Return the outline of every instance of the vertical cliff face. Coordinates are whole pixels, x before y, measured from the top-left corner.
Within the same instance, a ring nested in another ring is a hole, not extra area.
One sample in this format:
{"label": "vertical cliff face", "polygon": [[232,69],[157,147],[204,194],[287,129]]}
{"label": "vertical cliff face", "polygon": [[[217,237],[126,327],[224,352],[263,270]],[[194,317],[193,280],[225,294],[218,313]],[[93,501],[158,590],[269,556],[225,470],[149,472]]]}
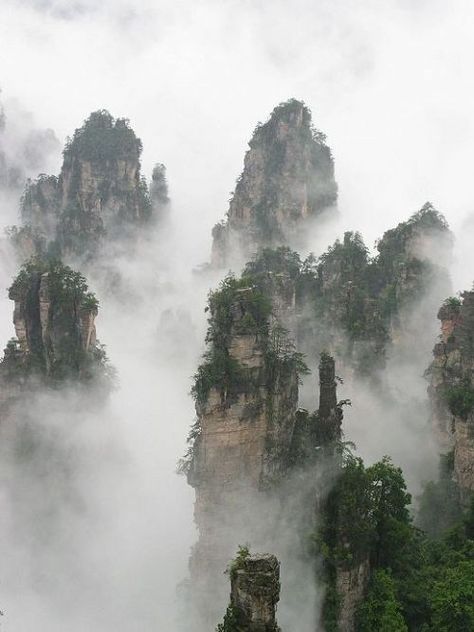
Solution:
{"label": "vertical cliff face", "polygon": [[142,146],[126,119],[115,119],[104,109],[91,114],[67,143],[63,153],[64,159],[59,177],[41,175],[37,180],[28,183],[22,201],[22,226],[14,235],[22,253],[51,251],[56,255],[84,259],[96,256],[102,243],[116,244],[136,235],[140,228],[149,225],[153,217],[158,216],[168,202],[164,165],[158,165],[153,174],[153,204],[150,198],[147,185],[140,171],[140,157]]}
{"label": "vertical cliff face", "polygon": [[139,161],[142,145],[125,119],[114,119],[107,111],[99,111],[90,115],[82,127],[76,131],[64,151],[64,161],[59,179],[61,212],[58,227],[58,236],[63,250],[81,253],[88,249],[93,251],[102,235],[107,234],[112,238],[119,236],[131,226],[145,222],[150,218],[151,210],[146,184],[141,179]]}
{"label": "vertical cliff face", "polygon": [[335,204],[337,199],[337,187],[334,177],[334,166],[330,150],[326,144],[324,136],[313,129],[310,110],[301,102],[293,99],[275,108],[267,122],[257,127],[249,144],[250,148],[245,157],[243,170],[230,203],[226,221],[216,225],[213,231],[212,264],[217,267],[223,267],[236,253],[248,257],[263,247],[291,243],[301,237],[309,219],[316,217]]}
{"label": "vertical cliff face", "polygon": [[293,426],[298,394],[298,373],[302,367],[302,362],[285,333],[272,319],[272,303],[244,277],[239,281],[230,276],[210,298],[210,325],[207,337],[209,349],[196,375],[194,391],[199,425],[199,433],[190,467],[190,480],[199,493],[200,481],[207,480],[206,486],[213,485],[220,491],[223,486],[239,488],[244,480],[255,488],[261,487],[284,464]]}
{"label": "vertical cliff face", "polygon": [[441,322],[441,331],[440,340],[434,347],[434,358],[429,370],[430,380],[429,392],[432,405],[432,426],[439,443],[441,451],[445,453],[453,450],[453,474],[461,495],[461,500],[467,501],[474,489],[474,291],[462,293],[462,300],[455,298],[447,299],[439,311],[438,316]]}
{"label": "vertical cliff face", "polygon": [[245,551],[241,551],[230,567],[231,588],[230,605],[224,618],[224,622],[217,627],[217,632],[232,632],[236,630],[243,632],[280,632],[276,619],[276,607],[279,600],[280,588],[280,565],[275,555],[250,555]]}
{"label": "vertical cliff face", "polygon": [[154,167],[152,174],[152,178],[150,186],[150,199],[153,212],[158,222],[166,219],[169,209],[170,199],[168,193],[168,185],[166,175],[166,167],[161,163],[157,163]]}
{"label": "vertical cliff face", "polygon": [[[343,413],[342,406],[351,403],[347,400],[343,401],[337,401],[337,385],[334,359],[328,354],[324,352],[320,356],[319,371],[319,409],[312,413],[300,408],[297,412],[291,447],[291,459],[292,467],[304,469],[311,465],[318,464],[322,470],[337,469],[339,465],[339,451],[342,438],[342,425]],[[314,503],[319,495],[316,489],[314,497]]]}
{"label": "vertical cliff face", "polygon": [[339,632],[356,632],[356,623],[355,619],[357,610],[366,594],[370,576],[370,563],[367,557],[348,568],[341,565],[337,570],[336,577],[336,590],[339,596],[340,602],[339,607],[338,628]]}
{"label": "vertical cliff face", "polygon": [[33,380],[43,383],[56,384],[71,380],[105,385],[109,376],[105,354],[96,341],[95,320],[99,305],[93,294],[89,292],[83,276],[58,262],[44,263],[37,260],[25,265],[10,288],[9,295],[14,302],[14,324],[17,338],[8,344],[1,366],[1,376],[4,383],[25,386]]}
{"label": "vertical cliff face", "polygon": [[19,227],[15,226],[9,229],[10,238],[21,261],[25,261],[35,256],[43,256],[48,249],[49,244],[55,235],[60,211],[58,178],[42,174],[35,181],[28,180],[21,200],[21,223]]}
{"label": "vertical cliff face", "polygon": [[223,282],[219,290],[211,294],[209,303],[210,325],[207,337],[209,348],[197,373],[193,392],[196,399],[197,421],[192,433],[193,443],[185,465],[190,483],[196,490],[195,520],[199,530],[199,540],[194,548],[190,563],[193,592],[210,624],[219,612],[209,592],[215,589],[221,595],[220,570],[236,545],[236,539],[254,536],[263,527],[256,507],[259,495],[272,488],[288,467],[298,396],[298,373],[304,368],[301,359],[276,323],[272,323],[270,303],[255,287],[248,287],[248,279],[237,280],[231,277]]}

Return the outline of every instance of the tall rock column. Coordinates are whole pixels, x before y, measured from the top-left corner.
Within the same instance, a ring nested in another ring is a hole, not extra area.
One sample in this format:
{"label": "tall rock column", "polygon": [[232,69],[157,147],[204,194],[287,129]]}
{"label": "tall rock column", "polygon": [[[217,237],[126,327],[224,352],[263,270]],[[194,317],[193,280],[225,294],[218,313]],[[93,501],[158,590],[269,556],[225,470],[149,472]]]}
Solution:
{"label": "tall rock column", "polygon": [[0,378],[7,393],[18,387],[30,391],[33,383],[45,383],[51,385],[68,381],[85,382],[105,386],[110,376],[106,358],[96,339],[95,320],[98,310],[98,302],[88,288],[85,278],[81,274],[58,262],[31,261],[23,267],[10,288],[9,295],[15,304],[13,319],[17,338],[8,343],[4,357],[0,364]]}
{"label": "tall rock column", "polygon": [[292,99],[275,108],[266,123],[257,126],[245,157],[243,171],[237,182],[225,221],[215,225],[213,233],[212,264],[216,267],[225,267],[235,257],[241,256],[245,260],[264,247],[282,245],[301,240],[308,227],[308,220],[317,217],[335,205],[337,200],[337,187],[334,177],[334,167],[330,149],[326,144],[324,135],[314,130],[310,110],[300,101]]}
{"label": "tall rock column", "polygon": [[439,444],[441,452],[453,451],[453,476],[458,486],[462,503],[467,503],[474,490],[474,290],[462,293],[462,300],[454,298],[447,299],[439,311],[438,317],[441,321],[441,333],[440,340],[434,347],[434,358],[429,370],[430,378],[429,392],[432,406],[432,427]]}
{"label": "tall rock column", "polygon": [[218,632],[231,632],[237,628],[240,632],[280,632],[276,619],[276,607],[279,600],[280,588],[280,566],[276,556],[267,554],[237,556],[230,568],[231,586],[230,604],[224,619],[224,623],[218,626]]}
{"label": "tall rock column", "polygon": [[223,282],[220,290],[211,295],[208,339],[210,347],[196,376],[195,388],[197,423],[193,430],[194,441],[187,466],[189,482],[196,490],[195,519],[199,532],[199,539],[193,550],[190,562],[192,588],[195,600],[209,624],[214,623],[224,597],[220,571],[239,542],[252,541],[266,529],[271,529],[271,517],[264,519],[259,510],[259,503],[264,503],[267,491],[288,466],[298,395],[298,358],[281,332],[270,328],[271,306],[259,291],[231,278]]}
{"label": "tall rock column", "polygon": [[141,173],[140,159],[142,144],[135,134],[127,119],[115,118],[104,109],[92,113],[66,144],[63,154],[64,158],[59,177],[40,175],[36,181],[28,181],[22,200],[21,216],[22,226],[12,231],[12,237],[20,255],[24,258],[49,252],[83,262],[99,256],[104,245],[129,252],[135,237],[140,234],[140,228],[150,227],[152,220],[162,215],[168,204],[167,185],[164,165],[157,165],[153,173],[151,197],[145,180]]}

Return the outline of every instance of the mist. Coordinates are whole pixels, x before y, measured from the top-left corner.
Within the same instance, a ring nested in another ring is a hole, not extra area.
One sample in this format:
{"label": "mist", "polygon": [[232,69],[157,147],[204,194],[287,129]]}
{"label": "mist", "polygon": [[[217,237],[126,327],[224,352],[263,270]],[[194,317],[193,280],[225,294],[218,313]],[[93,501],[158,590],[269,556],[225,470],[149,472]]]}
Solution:
{"label": "mist", "polygon": [[[114,116],[127,116],[144,145],[142,170],[149,178],[155,161],[166,163],[172,201],[170,226],[153,231],[141,245],[138,257],[113,254],[122,278],[120,297],[112,293],[101,268],[83,270],[101,302],[96,331],[118,373],[118,384],[105,408],[94,410],[74,391],[41,395],[17,416],[46,441],[45,454],[58,454],[50,461],[22,466],[2,438],[0,546],[3,554],[0,590],[1,627],[7,632],[108,630],[178,630],[179,606],[175,588],[186,576],[190,548],[197,538],[193,524],[193,490],[174,472],[195,414],[189,388],[204,347],[206,294],[220,279],[193,273],[194,268],[209,259],[212,224],[223,218],[253,128],[278,103],[292,96],[305,100],[334,154],[339,192],[339,221],[312,234],[307,250],[319,254],[346,230],[359,230],[368,245],[430,200],[446,217],[455,235],[454,261],[450,267],[454,293],[472,286],[474,194],[470,181],[474,154],[474,78],[468,63],[474,53],[471,29],[474,7],[468,0],[438,1],[345,2],[341,0],[253,2],[128,1],[0,0],[0,84],[8,129],[0,148],[27,178],[42,172],[59,173],[61,155],[54,138],[63,143],[93,110],[108,108]],[[387,375],[395,402],[402,392],[403,406],[396,412],[368,388],[347,383],[339,391],[354,402],[344,421],[346,434],[370,463],[388,452],[405,468],[412,491],[437,470],[435,447],[426,442],[426,384],[421,374],[429,363],[438,327],[434,310],[421,357],[392,358]],[[18,268],[5,240],[0,252],[0,331],[4,345],[13,334],[12,305],[5,292]],[[0,191],[0,228],[17,222],[22,187]],[[32,158],[23,149],[28,138],[43,149]],[[283,557],[293,541],[282,538],[274,552]],[[318,604],[309,603],[309,623]],[[35,130],[55,130],[46,136],[35,135]]]}

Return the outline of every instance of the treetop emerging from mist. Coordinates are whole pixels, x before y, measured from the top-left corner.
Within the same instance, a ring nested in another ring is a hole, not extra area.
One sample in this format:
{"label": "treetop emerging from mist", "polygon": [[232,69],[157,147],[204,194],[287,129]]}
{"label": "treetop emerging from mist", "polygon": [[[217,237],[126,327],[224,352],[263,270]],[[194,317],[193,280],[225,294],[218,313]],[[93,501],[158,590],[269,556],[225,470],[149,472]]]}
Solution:
{"label": "treetop emerging from mist", "polygon": [[384,249],[396,244],[398,249],[400,245],[405,244],[413,237],[421,231],[425,233],[440,233],[450,234],[449,226],[443,214],[436,210],[430,202],[426,202],[419,211],[415,212],[407,221],[399,223],[396,227],[385,232],[382,239],[377,243],[377,248],[380,253]]}
{"label": "treetop emerging from mist", "polygon": [[290,126],[296,124],[301,125],[302,130],[306,130],[310,132],[309,137],[320,144],[326,146],[326,138],[325,134],[316,129],[313,124],[311,110],[306,106],[304,102],[294,98],[291,98],[275,107],[270,115],[269,119],[264,123],[259,123],[256,127],[252,139],[249,144],[251,148],[254,144],[274,137],[277,125],[285,124]]}
{"label": "treetop emerging from mist", "polygon": [[44,274],[48,275],[49,286],[52,291],[53,300],[63,303],[71,301],[80,308],[85,309],[97,314],[99,303],[95,295],[89,291],[87,281],[83,275],[56,259],[43,260],[38,258],[34,258],[24,264],[9,289],[9,298],[13,300],[20,300],[25,291],[29,289],[33,278]]}
{"label": "treetop emerging from mist", "polygon": [[84,160],[95,161],[139,158],[142,150],[141,140],[137,138],[127,118],[115,118],[106,110],[99,110],[90,114],[81,127],[74,132],[72,139],[68,139],[63,153],[65,158],[76,156]]}

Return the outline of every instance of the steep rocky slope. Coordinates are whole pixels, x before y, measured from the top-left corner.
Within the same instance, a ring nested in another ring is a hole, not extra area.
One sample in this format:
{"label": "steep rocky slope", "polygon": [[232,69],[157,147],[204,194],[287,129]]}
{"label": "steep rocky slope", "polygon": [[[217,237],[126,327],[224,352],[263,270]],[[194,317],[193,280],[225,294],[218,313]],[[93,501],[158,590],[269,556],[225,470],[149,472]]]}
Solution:
{"label": "steep rocky slope", "polygon": [[45,262],[34,260],[24,265],[9,290],[9,297],[15,304],[13,319],[17,338],[9,341],[0,365],[0,377],[2,381],[2,396],[5,401],[15,397],[20,390],[28,393],[40,386],[58,386],[66,384],[90,384],[95,387],[108,389],[112,375],[103,349],[96,340],[95,320],[98,310],[98,301],[90,291],[83,276],[57,261]]}
{"label": "steep rocky slope", "polygon": [[333,160],[324,136],[313,128],[310,110],[301,102],[293,99],[276,107],[267,122],[258,126],[255,130],[245,157],[243,171],[237,182],[225,221],[216,225],[213,230],[212,264],[216,267],[224,267],[236,257],[248,258],[263,247],[299,242],[308,226],[308,221],[321,215],[337,203],[337,186],[335,181]]}
{"label": "steep rocky slope", "polygon": [[[405,222],[386,232],[377,245],[377,254],[371,258],[360,234],[349,232],[319,257],[311,255],[304,261],[286,245],[273,249],[263,247],[244,268],[241,279],[227,278],[218,291],[210,295],[209,310],[208,352],[196,376],[193,392],[196,399],[197,420],[190,435],[192,443],[185,466],[189,481],[196,489],[195,516],[200,535],[190,560],[192,588],[197,602],[208,614],[214,605],[209,600],[209,589],[218,601],[220,586],[214,579],[234,546],[253,537],[265,539],[256,515],[260,494],[277,495],[297,472],[302,499],[295,524],[296,531],[316,531],[316,515],[325,525],[317,538],[324,546],[318,549],[324,560],[325,581],[330,588],[321,621],[332,630],[354,632],[359,609],[377,572],[386,570],[376,547],[353,538],[348,527],[351,521],[344,479],[352,476],[351,461],[346,464],[342,439],[342,406],[348,402],[337,402],[334,354],[345,377],[379,379],[389,356],[411,352],[419,346],[424,319],[429,320],[431,305],[450,288],[446,267],[453,238],[443,217],[429,202]],[[312,360],[319,357],[320,397],[318,410],[314,413],[298,408],[298,373],[303,370],[301,350]],[[393,476],[401,489],[404,484],[396,468],[385,461],[372,470],[353,463],[362,470],[358,479],[361,507],[370,508],[379,471],[386,477]],[[277,348],[293,361],[291,374],[283,363],[275,374],[270,352]],[[361,513],[360,527],[374,533],[380,528],[377,517]],[[408,522],[406,507],[410,497],[401,491],[397,520]],[[266,537],[278,520],[269,512]],[[279,500],[279,511],[285,513],[286,502]],[[329,492],[330,482],[341,481]],[[214,613],[205,624],[212,624]]]}
{"label": "steep rocky slope", "polygon": [[218,625],[217,632],[233,632],[237,630],[244,632],[280,632],[276,619],[276,607],[279,600],[280,586],[279,578],[280,574],[279,563],[275,556],[267,554],[263,555],[257,554],[250,555],[248,549],[241,549],[231,564],[228,570],[231,582],[230,603],[222,624]]}
{"label": "steep rocky slope", "polygon": [[83,260],[97,256],[102,243],[117,244],[135,236],[140,229],[150,225],[153,218],[159,215],[168,203],[166,177],[163,165],[157,166],[154,170],[151,201],[146,181],[141,174],[140,161],[142,145],[126,119],[114,119],[105,109],[92,113],[68,141],[63,153],[64,159],[59,177],[42,175],[36,180],[28,183],[23,197],[21,210],[22,226],[14,231],[13,238],[23,257],[48,252],[65,257]]}
{"label": "steep rocky slope", "polygon": [[440,340],[435,346],[433,351],[434,359],[429,369],[430,381],[429,391],[432,404],[432,427],[437,437],[441,452],[445,454],[452,453],[452,475],[459,489],[461,502],[467,505],[474,491],[474,291],[463,292],[461,299],[450,298],[445,301],[439,311],[438,317],[441,322]]}
{"label": "steep rocky slope", "polygon": [[[200,538],[193,549],[190,564],[193,600],[206,625],[212,625],[217,613],[215,606],[222,598],[220,570],[239,541],[272,541],[279,518],[292,510],[285,500],[285,483],[297,472],[300,515],[287,517],[288,524],[295,520],[295,547],[299,547],[297,532],[315,528],[317,508],[327,490],[311,472],[316,467],[327,472],[328,478],[335,476],[341,452],[343,402],[337,401],[335,363],[328,354],[322,354],[319,369],[319,409],[314,413],[298,408],[298,377],[307,371],[302,359],[279,321],[281,301],[272,309],[273,294],[265,294],[261,289],[262,278],[255,272],[253,277],[247,270],[240,280],[230,276],[209,297],[208,350],[196,375],[193,391],[196,401],[197,420],[190,433],[190,449],[181,466],[196,491],[195,516]],[[343,599],[350,599],[350,589],[342,586]],[[260,505],[266,509],[264,522],[256,508]]]}
{"label": "steep rocky slope", "polygon": [[406,221],[386,232],[377,245],[378,253],[372,258],[360,234],[348,232],[318,257],[311,255],[303,262],[296,252],[285,246],[275,249],[264,249],[244,267],[244,272],[272,302],[275,316],[294,338],[298,349],[316,359],[323,350],[329,350],[344,369],[345,375],[355,374],[359,377],[374,375],[385,366],[387,358],[397,353],[409,352],[415,343],[420,347],[420,337],[427,328],[425,324],[431,320],[433,308],[451,288],[446,266],[452,246],[452,235],[443,217],[429,202]]}
{"label": "steep rocky slope", "polygon": [[183,466],[188,475],[188,481],[196,489],[195,518],[200,534],[190,562],[193,591],[204,617],[211,623],[216,620],[218,609],[210,596],[212,590],[222,595],[220,574],[236,545],[235,538],[238,533],[249,534],[258,530],[254,508],[258,494],[271,488],[288,467],[298,396],[298,373],[305,370],[304,365],[285,334],[271,318],[271,303],[243,277],[242,281],[229,276],[210,297],[209,310],[208,350],[195,378],[193,392],[196,402],[197,420],[190,435],[191,447]]}

